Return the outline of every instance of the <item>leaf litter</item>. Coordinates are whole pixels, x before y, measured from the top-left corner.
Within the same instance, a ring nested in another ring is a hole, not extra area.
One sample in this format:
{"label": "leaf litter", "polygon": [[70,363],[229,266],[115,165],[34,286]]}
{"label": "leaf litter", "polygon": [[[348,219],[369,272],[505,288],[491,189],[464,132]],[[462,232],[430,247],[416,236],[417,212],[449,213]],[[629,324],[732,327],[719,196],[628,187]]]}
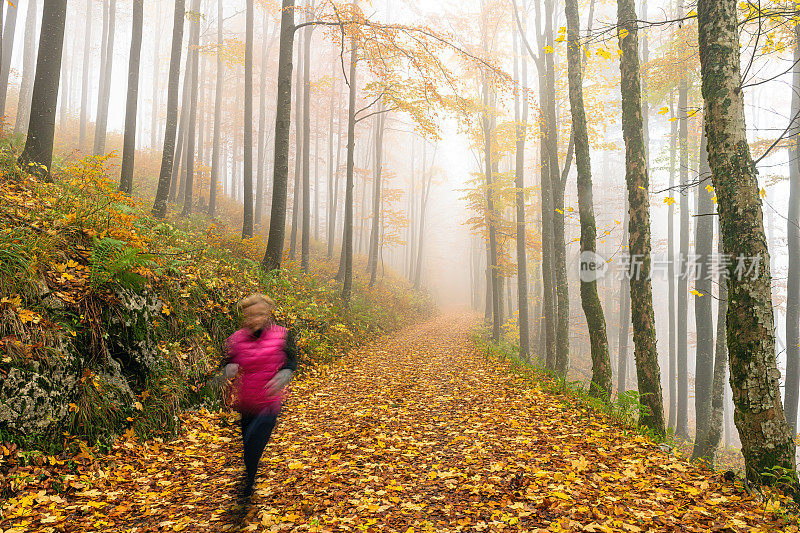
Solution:
{"label": "leaf litter", "polygon": [[[689,531],[797,531],[779,500],[760,501],[717,473],[701,469],[594,414],[564,406],[563,399],[547,393],[478,353],[468,339],[475,315],[445,315],[404,330],[358,350],[326,370],[296,382],[272,440],[264,453],[252,509],[241,526],[234,526],[229,518],[233,488],[242,471],[238,426],[234,415],[203,411],[184,414],[184,432],[179,439],[137,441],[132,431],[121,437],[108,454],[96,457],[88,447],[68,460],[49,458],[10,471],[12,494],[1,503],[0,532],[123,531],[385,531],[411,533],[442,531],[582,531],[592,532]],[[8,461],[13,452],[0,448]]]}

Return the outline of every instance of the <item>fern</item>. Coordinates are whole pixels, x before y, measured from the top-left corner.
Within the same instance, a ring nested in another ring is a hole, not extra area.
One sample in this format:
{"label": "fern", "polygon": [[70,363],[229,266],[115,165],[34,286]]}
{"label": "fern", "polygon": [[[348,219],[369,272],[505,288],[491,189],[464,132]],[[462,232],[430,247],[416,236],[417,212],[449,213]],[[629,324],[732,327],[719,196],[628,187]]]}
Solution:
{"label": "fern", "polygon": [[149,266],[151,263],[149,255],[129,246],[125,241],[106,237],[101,239],[95,238],[92,253],[90,275],[91,288],[96,289],[114,283],[126,287],[131,284],[133,271],[141,267]]}

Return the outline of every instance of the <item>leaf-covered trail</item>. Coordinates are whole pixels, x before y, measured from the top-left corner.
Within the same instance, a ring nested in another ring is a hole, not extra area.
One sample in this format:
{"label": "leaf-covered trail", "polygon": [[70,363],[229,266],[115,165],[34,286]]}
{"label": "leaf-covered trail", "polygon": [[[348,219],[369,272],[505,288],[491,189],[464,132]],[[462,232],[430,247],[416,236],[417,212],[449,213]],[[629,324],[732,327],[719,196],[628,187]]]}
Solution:
{"label": "leaf-covered trail", "polygon": [[[358,352],[326,373],[296,383],[273,440],[264,453],[256,497],[245,531],[559,531],[730,531],[777,530],[779,522],[770,511],[715,475],[706,474],[637,437],[623,437],[620,430],[577,410],[567,409],[559,399],[527,386],[472,349],[467,334],[477,319],[472,315],[447,315],[410,328]],[[232,486],[241,471],[237,429],[228,416],[197,415],[188,418],[186,434],[179,440],[164,443],[123,440],[111,456],[94,462],[85,457],[84,477],[66,480],[73,485],[60,497],[51,490],[33,490],[4,503],[5,518],[0,525],[13,531],[228,531],[226,516]]]}

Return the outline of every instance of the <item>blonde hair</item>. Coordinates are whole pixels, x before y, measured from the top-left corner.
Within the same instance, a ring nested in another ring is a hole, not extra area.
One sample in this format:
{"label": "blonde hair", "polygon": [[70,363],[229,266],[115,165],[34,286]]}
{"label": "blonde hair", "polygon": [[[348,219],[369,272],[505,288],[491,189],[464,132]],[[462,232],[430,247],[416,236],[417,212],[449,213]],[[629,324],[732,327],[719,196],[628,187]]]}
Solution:
{"label": "blonde hair", "polygon": [[254,293],[242,299],[237,303],[237,307],[240,312],[243,312],[252,306],[262,304],[266,306],[269,314],[272,314],[276,307],[274,301],[264,294]]}

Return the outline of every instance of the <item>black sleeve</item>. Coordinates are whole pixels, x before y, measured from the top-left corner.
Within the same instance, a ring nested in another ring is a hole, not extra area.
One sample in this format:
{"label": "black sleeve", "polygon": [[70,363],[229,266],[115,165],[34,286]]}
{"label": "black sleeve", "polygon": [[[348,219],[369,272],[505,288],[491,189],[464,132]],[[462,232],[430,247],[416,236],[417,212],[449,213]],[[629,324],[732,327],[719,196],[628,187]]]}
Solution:
{"label": "black sleeve", "polygon": [[297,367],[297,360],[298,350],[296,340],[294,335],[290,330],[287,334],[287,339],[285,351],[287,360],[282,369],[289,369],[296,373]]}

